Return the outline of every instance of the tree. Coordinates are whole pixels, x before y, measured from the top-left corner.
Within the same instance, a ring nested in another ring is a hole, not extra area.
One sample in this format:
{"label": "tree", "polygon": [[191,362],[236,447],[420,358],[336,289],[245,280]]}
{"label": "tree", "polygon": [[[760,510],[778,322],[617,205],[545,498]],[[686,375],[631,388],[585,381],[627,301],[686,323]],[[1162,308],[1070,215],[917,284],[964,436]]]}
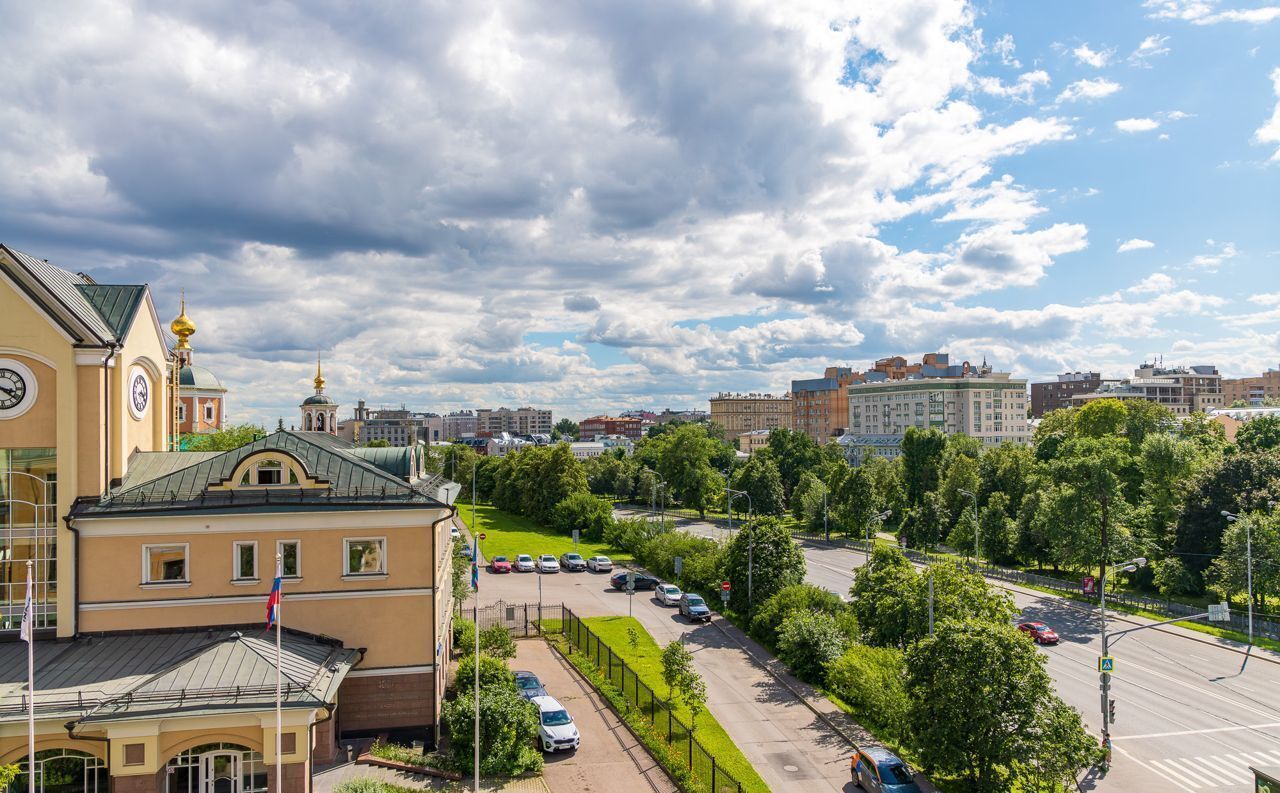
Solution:
{"label": "tree", "polygon": [[1022,501],[1036,472],[1036,459],[1033,451],[1025,446],[1009,443],[1004,443],[987,451],[979,460],[979,488],[978,492],[980,503],[985,505],[994,493],[1003,492],[1007,498],[1006,515],[1015,519],[1021,510]]}
{"label": "tree", "polygon": [[481,631],[479,638],[481,653],[498,659],[509,660],[515,657],[516,649],[514,641],[506,627],[501,624],[496,624]]}
{"label": "tree", "polygon": [[785,493],[790,497],[804,472],[814,468],[822,457],[819,448],[806,433],[783,428],[776,428],[770,432],[768,440],[768,450],[778,468]]}
{"label": "tree", "polygon": [[767,455],[756,453],[735,473],[733,479],[733,488],[747,493],[750,499],[750,505],[754,515],[769,516],[781,516],[784,512],[784,495],[782,481],[777,467]]}
{"label": "tree", "polygon": [[926,637],[929,632],[929,580],[933,580],[933,611],[935,625],[944,620],[966,620],[992,624],[1010,624],[1018,611],[1010,594],[992,587],[980,576],[954,562],[942,562],[927,566],[916,578],[907,593],[910,598],[911,617],[908,623],[908,630],[900,645],[905,647]]}
{"label": "tree", "polygon": [[630,457],[620,457],[609,454],[587,459],[583,465],[591,492],[598,495],[611,496],[619,500],[627,501],[636,497],[639,471],[637,463]]}
{"label": "tree", "polygon": [[1015,522],[1009,515],[1008,503],[1010,499],[1004,491],[997,491],[991,495],[981,513],[979,524],[979,543],[981,555],[994,561],[1003,563],[1013,560],[1016,538],[1016,529]]}
{"label": "tree", "polygon": [[[488,776],[514,776],[540,770],[542,766],[542,754],[535,749],[539,726],[537,711],[516,691],[513,679],[511,687],[482,685],[480,693],[480,727],[481,743],[479,750],[481,773]],[[449,731],[453,763],[456,768],[469,768],[474,754],[474,700],[468,696],[460,696],[444,703],[441,713],[442,721]],[[512,677],[508,669],[506,678]]]}
{"label": "tree", "polygon": [[[482,652],[479,657],[480,667],[480,681],[481,691],[509,688],[512,692],[518,692],[514,677],[505,660]],[[464,652],[458,664],[454,680],[459,697],[469,698],[474,689],[476,669],[476,657],[471,647],[458,647]],[[482,637],[490,630],[481,631]]]}
{"label": "tree", "polygon": [[574,440],[578,440],[579,428],[578,424],[567,418],[561,418],[554,426],[552,432],[553,440],[559,440],[563,439]]}
{"label": "tree", "polygon": [[661,655],[662,677],[668,689],[668,700],[674,700],[681,689],[682,683],[688,676],[696,674],[692,667],[692,656],[679,639],[669,642],[664,648]]}
{"label": "tree", "polygon": [[1243,452],[1220,458],[1201,469],[1188,485],[1187,495],[1178,518],[1175,534],[1176,549],[1199,584],[1210,560],[1221,553],[1223,533],[1227,525],[1220,512],[1226,510],[1240,515],[1266,509],[1268,500],[1280,500],[1280,455],[1273,453]]}
{"label": "tree", "polygon": [[453,599],[460,603],[466,600],[471,593],[471,574],[472,560],[468,557],[455,554],[451,562],[451,587]]}
{"label": "tree", "polygon": [[948,525],[945,506],[939,494],[930,492],[926,494],[918,505],[911,509],[901,528],[900,535],[909,547],[932,549],[942,540]]}
{"label": "tree", "polygon": [[1074,419],[1074,428],[1077,436],[1096,439],[1120,434],[1124,428],[1128,414],[1121,400],[1114,398],[1093,399],[1076,411]]}
{"label": "tree", "polygon": [[835,616],[847,615],[846,626],[856,626],[856,621],[839,595],[817,586],[804,583],[785,587],[761,604],[750,624],[750,634],[765,646],[774,647],[784,620],[793,613],[823,613]]}
{"label": "tree", "polygon": [[13,781],[20,775],[21,771],[20,767],[16,764],[8,764],[6,765],[0,765],[0,790],[8,790]]}
{"label": "tree", "polygon": [[183,451],[210,452],[228,451],[239,448],[266,436],[266,430],[262,427],[251,424],[239,424],[212,433],[202,434],[189,433],[181,435],[180,444]]}
{"label": "tree", "polygon": [[957,455],[947,469],[940,488],[940,492],[946,507],[948,526],[954,526],[967,511],[971,518],[975,504],[972,496],[966,495],[963,491],[977,495],[979,488],[979,465],[975,459],[967,455]]}
{"label": "tree", "polygon": [[493,503],[502,509],[527,516],[545,525],[550,522],[555,506],[573,493],[589,493],[585,471],[567,444],[557,444],[553,446],[533,446],[513,451],[498,460],[494,477]]}
{"label": "tree", "polygon": [[894,741],[903,739],[909,703],[905,688],[905,664],[903,653],[895,648],[854,644],[839,658],[827,666],[826,688],[851,708],[859,721],[877,729],[877,735]]}
{"label": "tree", "polygon": [[753,604],[762,604],[783,588],[800,583],[804,580],[806,566],[804,554],[780,520],[771,517],[755,519],[736,532],[725,551],[724,568],[726,577],[731,583],[731,608],[738,613],[751,616]]}
{"label": "tree", "polygon": [[681,697],[688,708],[691,716],[690,733],[696,732],[698,717],[706,710],[707,696],[707,690],[705,682],[700,675],[696,674],[685,679],[681,692]]}
{"label": "tree", "polygon": [[1148,538],[1163,547],[1169,547],[1172,529],[1185,496],[1186,486],[1206,457],[1195,443],[1163,433],[1147,435],[1140,448],[1137,464],[1142,476],[1142,502],[1147,508],[1148,525],[1145,532]]}
{"label": "tree", "polygon": [[1248,564],[1247,541],[1251,529],[1253,573],[1252,577],[1254,610],[1263,609],[1268,597],[1280,592],[1280,520],[1275,517],[1265,518],[1259,513],[1253,513],[1231,523],[1222,535],[1222,552],[1213,562],[1206,574],[1210,589],[1229,603],[1238,594],[1246,593]]}
{"label": "tree", "polygon": [[1195,590],[1195,580],[1186,568],[1185,564],[1176,556],[1154,561],[1151,565],[1153,577],[1153,582],[1159,592],[1167,598],[1171,598],[1181,595],[1189,594]]}
{"label": "tree", "polygon": [[1079,712],[1068,705],[1055,695],[1051,695],[1040,708],[1032,732],[1028,755],[1013,762],[1011,769],[1018,782],[1018,789],[1032,793],[1059,793],[1071,787],[1081,770],[1098,762],[1102,751],[1085,729]]}
{"label": "tree", "polygon": [[717,456],[722,443],[708,436],[706,428],[699,424],[685,424],[655,440],[660,441],[658,472],[665,481],[672,495],[687,507],[697,510],[704,518],[706,509],[723,489],[722,479],[711,466],[711,460]]}
{"label": "tree", "polygon": [[574,530],[578,530],[582,538],[594,542],[602,540],[607,530],[614,522],[612,504],[586,492],[573,493],[557,504],[553,510],[550,523],[551,527],[562,533],[571,535]]}
{"label": "tree", "polygon": [[854,582],[850,589],[851,605],[865,643],[882,647],[900,647],[909,630],[911,615],[910,592],[915,585],[916,573],[902,551],[895,547],[878,546],[874,548],[866,564],[854,570]]}
{"label": "tree", "polygon": [[[938,625],[935,635],[918,641],[907,653],[907,689],[911,702],[907,717],[913,743],[924,765],[932,771],[964,778],[970,791],[1005,791],[1011,789],[1009,774],[1018,764],[1052,756],[1060,747],[1049,743],[1057,718],[1046,720],[1041,711],[1055,709],[1055,698],[1043,658],[1026,638],[1009,624],[947,620]],[[1076,732],[1065,728],[1069,745],[1080,745],[1083,729],[1077,725]]]}
{"label": "tree", "polygon": [[835,616],[825,612],[811,612],[793,611],[782,622],[777,637],[777,655],[799,679],[818,685],[826,683],[826,666],[839,658],[850,646],[852,637],[846,633]]}
{"label": "tree", "polygon": [[1236,444],[1244,452],[1259,452],[1280,448],[1280,415],[1265,415],[1253,419],[1247,422],[1236,431]]}
{"label": "tree", "polygon": [[1166,433],[1180,423],[1170,409],[1157,403],[1145,400],[1131,399],[1122,401],[1125,410],[1124,433],[1129,440],[1132,453],[1136,455],[1147,437],[1160,433]]}
{"label": "tree", "polygon": [[983,445],[981,440],[961,432],[947,436],[946,445],[943,456],[942,469],[946,470],[959,457],[964,456],[976,461],[983,455]]}
{"label": "tree", "polygon": [[464,485],[463,491],[469,499],[472,470],[479,464],[481,457],[470,447],[460,444],[450,444],[443,447],[441,461],[441,471],[450,480]]}
{"label": "tree", "polygon": [[975,550],[975,540],[978,527],[978,522],[971,509],[960,511],[959,516],[950,532],[947,536],[946,543],[953,551],[964,554],[967,558]]}
{"label": "tree", "polygon": [[873,483],[867,472],[862,467],[854,468],[844,466],[833,470],[832,475],[829,509],[834,522],[850,537],[865,537],[874,516],[879,510]]}
{"label": "tree", "polygon": [[889,510],[891,514],[885,523],[897,526],[905,518],[907,507],[906,491],[903,481],[903,467],[901,457],[890,460],[883,457],[873,456],[858,467],[863,470],[872,484],[874,495],[874,501],[882,510]]}
{"label": "tree", "polygon": [[913,426],[906,429],[902,442],[903,477],[908,506],[917,507],[923,502],[927,494],[931,493],[937,489],[941,475],[943,454],[946,447],[946,436],[935,428],[921,429]]}
{"label": "tree", "polygon": [[[1088,561],[1079,557],[1087,549],[1097,548],[1097,554],[1092,557],[1092,562],[1102,567],[1110,563],[1112,551],[1124,547],[1127,532],[1123,525],[1127,505],[1122,487],[1134,464],[1128,444],[1121,438],[1087,436],[1065,441],[1050,468],[1053,479],[1063,485],[1056,489],[1059,518],[1051,526],[1062,531],[1063,541],[1056,543],[1058,558]],[[1123,406],[1116,400],[1103,399],[1092,402],[1086,407],[1115,401],[1123,414]],[[1098,538],[1097,543],[1081,541],[1091,535]],[[1095,418],[1102,419],[1104,415],[1100,408]]]}
{"label": "tree", "polygon": [[1203,411],[1195,411],[1184,418],[1177,428],[1177,437],[1191,441],[1204,453],[1210,456],[1220,456],[1228,445],[1225,429],[1223,424],[1211,418]]}
{"label": "tree", "polygon": [[804,471],[791,494],[789,503],[791,514],[799,523],[806,524],[808,517],[804,506],[806,497],[811,492],[820,488],[820,492],[826,492],[826,487],[816,473],[812,471]]}
{"label": "tree", "polygon": [[389,440],[380,438],[378,439],[374,439],[362,445],[367,448],[388,448],[392,446]]}

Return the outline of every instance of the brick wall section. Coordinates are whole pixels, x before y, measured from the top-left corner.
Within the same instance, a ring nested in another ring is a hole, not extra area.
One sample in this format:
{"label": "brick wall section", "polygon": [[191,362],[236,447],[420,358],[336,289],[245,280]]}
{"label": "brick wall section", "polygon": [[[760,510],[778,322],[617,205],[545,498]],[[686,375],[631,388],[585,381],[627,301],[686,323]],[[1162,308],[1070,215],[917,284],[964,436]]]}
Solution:
{"label": "brick wall section", "polygon": [[[282,793],[308,793],[310,785],[310,775],[307,763],[292,763],[281,765],[283,781]],[[275,764],[267,766],[268,788],[273,793],[276,789]]]}
{"label": "brick wall section", "polygon": [[333,717],[315,725],[313,732],[313,741],[312,754],[313,762],[320,766],[331,763],[337,755],[335,728],[337,717],[336,709]]}
{"label": "brick wall section", "polygon": [[354,732],[381,731],[390,729],[429,726],[433,724],[433,675],[429,673],[359,677],[346,679],[341,686],[338,694],[340,729],[343,734]]}
{"label": "brick wall section", "polygon": [[114,793],[165,793],[166,770],[163,766],[156,774],[135,775],[127,776],[112,776],[110,790]]}

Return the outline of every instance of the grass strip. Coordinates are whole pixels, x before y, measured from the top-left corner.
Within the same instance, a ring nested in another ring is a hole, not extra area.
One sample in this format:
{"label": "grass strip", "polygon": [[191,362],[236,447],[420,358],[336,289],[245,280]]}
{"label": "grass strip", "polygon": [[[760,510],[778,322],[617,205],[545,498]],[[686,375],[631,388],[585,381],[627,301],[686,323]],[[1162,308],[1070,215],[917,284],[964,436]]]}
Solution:
{"label": "grass strip", "polygon": [[[593,617],[582,620],[613,654],[624,661],[644,684],[648,686],[660,699],[666,696],[668,690],[662,678],[661,647],[635,618],[619,617]],[[761,793],[770,789],[709,711],[704,711],[697,721],[695,735],[698,741],[734,779],[739,780],[745,793]],[[688,724],[693,722],[690,712],[684,703],[672,702],[674,714]],[[629,640],[628,628],[634,630],[638,640],[633,649]]]}
{"label": "grass strip", "polygon": [[550,554],[558,557],[563,553],[575,551],[585,558],[602,554],[615,561],[631,561],[631,554],[611,547],[601,542],[580,541],[575,549],[572,537],[540,525],[528,518],[503,511],[491,505],[477,504],[473,518],[471,504],[458,504],[460,519],[475,531],[485,533],[487,538],[480,543],[483,558],[487,560],[497,556],[504,556],[513,561],[518,554],[526,553],[536,557],[542,554]]}

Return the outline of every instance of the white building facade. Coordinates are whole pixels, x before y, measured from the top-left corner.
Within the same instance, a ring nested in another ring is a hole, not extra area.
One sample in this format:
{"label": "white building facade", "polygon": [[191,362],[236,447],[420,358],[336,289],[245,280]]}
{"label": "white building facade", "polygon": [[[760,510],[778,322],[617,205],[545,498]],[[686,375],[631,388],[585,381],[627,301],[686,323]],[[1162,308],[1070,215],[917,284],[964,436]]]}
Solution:
{"label": "white building facade", "polygon": [[878,436],[882,446],[884,436],[902,436],[908,427],[935,428],[949,435],[963,433],[979,439],[986,447],[1006,443],[1029,444],[1032,438],[1027,415],[1027,380],[1011,378],[1008,373],[991,372],[980,376],[953,378],[922,378],[863,383],[849,386],[849,436]]}

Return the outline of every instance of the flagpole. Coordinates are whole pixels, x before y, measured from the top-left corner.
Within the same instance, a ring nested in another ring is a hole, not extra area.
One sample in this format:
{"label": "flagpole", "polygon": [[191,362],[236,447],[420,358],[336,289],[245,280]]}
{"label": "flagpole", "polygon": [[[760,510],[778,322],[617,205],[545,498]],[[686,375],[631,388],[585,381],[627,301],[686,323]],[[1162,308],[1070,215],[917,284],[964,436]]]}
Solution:
{"label": "flagpole", "polygon": [[476,494],[476,466],[473,461],[472,472],[472,506],[470,531],[473,539],[472,570],[474,621],[475,644],[474,717],[474,734],[473,738],[474,758],[473,793],[479,793],[480,779],[480,762],[479,757],[480,741],[480,649],[478,615],[478,546],[479,538],[475,528],[476,520],[475,506]]}
{"label": "flagpole", "polygon": [[[281,618],[282,592],[275,605],[276,649],[276,685],[275,700],[276,722],[275,749],[276,793],[282,793],[282,762],[281,758],[282,742],[281,665]],[[276,580],[282,580],[282,555],[278,553],[276,557]]]}
{"label": "flagpole", "polygon": [[27,761],[28,793],[36,793],[35,781],[35,721],[34,716],[35,704],[34,667],[34,615],[32,595],[33,569],[33,560],[27,560],[27,590],[23,626],[28,647],[27,654],[28,678],[28,756]]}

